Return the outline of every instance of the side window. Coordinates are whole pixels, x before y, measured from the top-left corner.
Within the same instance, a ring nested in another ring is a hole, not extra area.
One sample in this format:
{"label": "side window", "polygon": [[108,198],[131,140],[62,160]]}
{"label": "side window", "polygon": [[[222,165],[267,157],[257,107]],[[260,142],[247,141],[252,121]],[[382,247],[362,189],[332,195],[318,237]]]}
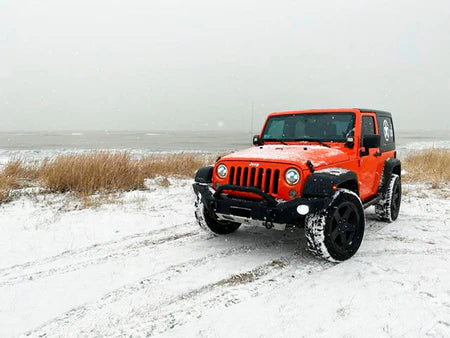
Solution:
{"label": "side window", "polygon": [[395,138],[393,126],[391,118],[386,116],[379,116],[378,118],[379,132],[381,139],[381,147],[382,151],[387,151],[395,149]]}
{"label": "side window", "polygon": [[388,118],[384,118],[381,125],[382,133],[383,144],[384,143],[386,144],[394,142],[393,141],[393,132],[392,123],[390,119]]}
{"label": "side window", "polygon": [[376,133],[375,130],[375,121],[373,117],[371,116],[362,116],[361,136],[361,147],[363,143],[363,137],[366,135],[372,135]]}

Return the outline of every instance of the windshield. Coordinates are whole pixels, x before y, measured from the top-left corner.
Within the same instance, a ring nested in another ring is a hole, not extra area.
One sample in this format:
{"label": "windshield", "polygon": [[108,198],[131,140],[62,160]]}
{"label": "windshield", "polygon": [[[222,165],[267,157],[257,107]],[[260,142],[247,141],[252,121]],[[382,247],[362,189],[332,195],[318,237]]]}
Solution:
{"label": "windshield", "polygon": [[350,133],[354,128],[355,115],[352,113],[311,113],[307,114],[298,114],[274,116],[269,118],[264,129],[262,141],[311,141],[334,142],[345,142]]}

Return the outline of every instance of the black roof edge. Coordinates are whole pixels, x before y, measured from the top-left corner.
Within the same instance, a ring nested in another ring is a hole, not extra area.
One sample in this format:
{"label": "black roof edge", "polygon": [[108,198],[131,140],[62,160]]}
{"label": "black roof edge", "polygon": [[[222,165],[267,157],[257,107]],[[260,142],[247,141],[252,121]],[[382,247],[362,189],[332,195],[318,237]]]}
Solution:
{"label": "black roof edge", "polygon": [[372,112],[378,114],[385,114],[391,116],[392,114],[390,112],[373,109],[363,108],[356,108],[358,109],[362,112]]}

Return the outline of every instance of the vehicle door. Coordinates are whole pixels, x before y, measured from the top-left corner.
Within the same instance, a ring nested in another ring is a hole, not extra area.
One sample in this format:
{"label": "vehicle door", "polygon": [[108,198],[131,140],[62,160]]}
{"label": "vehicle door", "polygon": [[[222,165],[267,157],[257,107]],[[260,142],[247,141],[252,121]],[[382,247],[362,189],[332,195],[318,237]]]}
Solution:
{"label": "vehicle door", "polygon": [[361,200],[366,200],[377,193],[380,180],[380,172],[378,167],[379,159],[379,149],[367,149],[363,147],[363,139],[365,135],[371,135],[378,134],[378,129],[376,115],[373,113],[364,113],[361,117],[361,127],[360,148],[359,173],[358,175]]}

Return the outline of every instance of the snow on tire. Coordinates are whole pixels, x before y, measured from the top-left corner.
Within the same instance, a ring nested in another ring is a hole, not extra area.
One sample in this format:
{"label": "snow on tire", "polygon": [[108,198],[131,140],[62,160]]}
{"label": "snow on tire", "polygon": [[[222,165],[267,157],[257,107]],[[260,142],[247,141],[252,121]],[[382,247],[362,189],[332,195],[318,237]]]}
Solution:
{"label": "snow on tire", "polygon": [[239,228],[241,224],[233,222],[221,221],[217,220],[214,216],[209,214],[206,209],[202,201],[201,195],[199,193],[195,202],[195,209],[194,214],[197,221],[201,228],[207,232],[214,235],[224,235],[229,234],[235,231]]}
{"label": "snow on tire", "polygon": [[305,234],[309,251],[315,255],[332,262],[339,262],[348,259],[354,255],[360,247],[364,233],[365,221],[364,209],[361,201],[358,195],[351,191],[346,189],[338,189],[329,205],[325,210],[315,213],[307,215],[305,222]]}
{"label": "snow on tire", "polygon": [[399,213],[401,202],[401,180],[399,175],[392,174],[389,184],[388,189],[382,195],[381,199],[375,206],[375,210],[377,217],[380,221],[389,222],[389,223],[395,221],[397,218]]}
{"label": "snow on tire", "polygon": [[205,217],[204,208],[203,202],[202,201],[200,193],[196,198],[195,203],[195,209],[194,214],[198,224],[205,231],[213,234],[213,233],[209,228],[207,225]]}

